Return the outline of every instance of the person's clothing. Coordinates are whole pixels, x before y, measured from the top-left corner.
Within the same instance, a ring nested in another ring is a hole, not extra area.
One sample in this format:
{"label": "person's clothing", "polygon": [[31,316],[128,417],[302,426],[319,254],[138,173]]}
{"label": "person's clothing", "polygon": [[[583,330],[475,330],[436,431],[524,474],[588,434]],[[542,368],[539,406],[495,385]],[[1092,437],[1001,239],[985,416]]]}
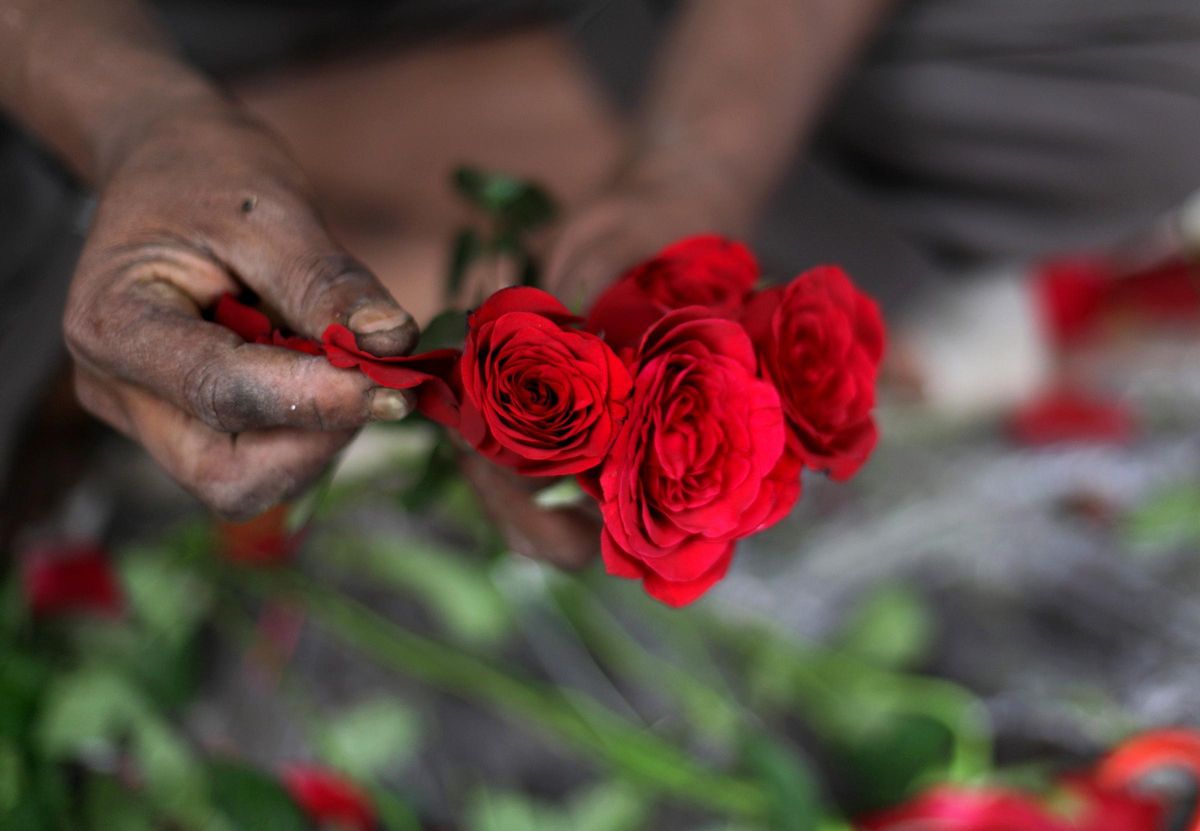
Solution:
{"label": "person's clothing", "polygon": [[[910,0],[902,3],[834,100],[806,161],[785,181],[757,240],[767,262],[785,273],[821,261],[843,262],[895,314],[938,277],[996,262],[1103,244],[1150,225],[1200,185],[1200,4],[1193,0]],[[413,41],[541,19],[560,20],[584,43],[610,83],[628,86],[644,73],[656,18],[644,9],[670,4],[648,0],[358,0],[341,4],[311,0],[160,0],[159,7],[188,57],[218,76],[236,75],[371,41]],[[54,164],[0,124],[0,360],[38,377],[34,364],[54,349],[63,294],[76,244],[80,199]],[[0,481],[4,464],[3,435],[10,434],[38,385],[9,376],[0,389]],[[49,344],[35,346],[27,332],[52,333]]]}

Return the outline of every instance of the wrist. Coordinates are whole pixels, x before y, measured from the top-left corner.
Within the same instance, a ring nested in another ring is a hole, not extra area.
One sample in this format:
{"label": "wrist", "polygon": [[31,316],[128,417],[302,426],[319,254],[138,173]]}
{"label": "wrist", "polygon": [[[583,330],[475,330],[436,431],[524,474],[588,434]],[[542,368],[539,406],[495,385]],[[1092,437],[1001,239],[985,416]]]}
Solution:
{"label": "wrist", "polygon": [[750,230],[760,207],[760,200],[736,164],[718,154],[708,152],[682,143],[671,147],[643,147],[633,152],[616,177],[616,185],[625,190],[662,196],[678,204],[690,204],[696,213],[703,215],[712,231],[734,236],[744,235]]}
{"label": "wrist", "polygon": [[166,132],[187,129],[185,125],[234,125],[238,117],[235,105],[224,98],[202,79],[182,79],[177,83],[142,94],[124,95],[107,103],[89,136],[89,160],[85,174],[94,186],[101,188],[121,166],[122,162],[141,146]]}

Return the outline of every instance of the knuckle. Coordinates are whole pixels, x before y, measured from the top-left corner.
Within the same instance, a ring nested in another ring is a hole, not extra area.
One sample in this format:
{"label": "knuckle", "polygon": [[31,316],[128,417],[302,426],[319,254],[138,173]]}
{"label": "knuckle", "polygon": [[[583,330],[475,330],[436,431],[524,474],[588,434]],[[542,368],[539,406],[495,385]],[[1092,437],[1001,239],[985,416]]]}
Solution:
{"label": "knuckle", "polygon": [[193,413],[209,426],[222,432],[231,433],[262,426],[268,419],[270,408],[269,397],[261,387],[240,374],[228,371],[223,360],[213,359],[201,362],[186,375],[183,382],[185,401]]}
{"label": "knuckle", "polygon": [[287,282],[296,287],[296,302],[299,309],[319,308],[328,304],[329,299],[349,290],[361,290],[365,287],[373,287],[375,281],[366,267],[348,254],[337,252],[324,254],[313,254],[299,257],[292,268],[294,277]]}

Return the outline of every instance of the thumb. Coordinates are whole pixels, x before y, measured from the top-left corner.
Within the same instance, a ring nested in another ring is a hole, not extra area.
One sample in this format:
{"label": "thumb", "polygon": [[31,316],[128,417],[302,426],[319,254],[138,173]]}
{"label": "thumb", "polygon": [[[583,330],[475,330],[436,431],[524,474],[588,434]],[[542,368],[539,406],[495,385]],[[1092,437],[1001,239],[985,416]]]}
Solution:
{"label": "thumb", "polygon": [[309,206],[287,198],[272,199],[263,196],[247,199],[241,204],[242,220],[227,236],[218,254],[236,275],[274,308],[294,331],[318,339],[330,324],[342,324],[354,332],[363,348],[378,355],[401,355],[413,351],[420,333],[412,316],[401,306],[366,267],[341,248]]}

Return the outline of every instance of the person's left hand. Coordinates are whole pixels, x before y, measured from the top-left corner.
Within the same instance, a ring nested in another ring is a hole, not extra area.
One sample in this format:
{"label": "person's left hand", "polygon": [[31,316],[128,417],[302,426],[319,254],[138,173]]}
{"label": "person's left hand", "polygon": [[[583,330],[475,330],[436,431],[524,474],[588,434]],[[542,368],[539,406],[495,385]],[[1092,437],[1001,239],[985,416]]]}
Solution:
{"label": "person's left hand", "polygon": [[545,256],[544,287],[571,308],[583,313],[601,292],[629,268],[682,237],[703,233],[716,233],[734,237],[745,235],[750,222],[737,206],[745,202],[723,178],[710,170],[668,175],[640,172],[625,174],[591,200],[570,212],[552,236]]}

